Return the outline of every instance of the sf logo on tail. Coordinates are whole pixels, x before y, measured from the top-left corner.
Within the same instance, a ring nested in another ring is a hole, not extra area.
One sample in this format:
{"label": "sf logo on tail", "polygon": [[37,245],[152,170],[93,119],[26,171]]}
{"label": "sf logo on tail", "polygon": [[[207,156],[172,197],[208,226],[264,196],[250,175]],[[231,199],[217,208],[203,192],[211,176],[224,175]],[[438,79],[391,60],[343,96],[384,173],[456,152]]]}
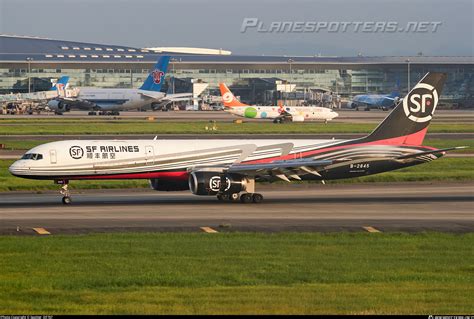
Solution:
{"label": "sf logo on tail", "polygon": [[155,84],[160,84],[163,76],[164,76],[164,72],[158,69],[155,69],[152,73],[153,80]]}
{"label": "sf logo on tail", "polygon": [[418,83],[415,87],[410,93],[410,94],[403,99],[403,108],[406,115],[409,119],[415,122],[420,123],[429,121],[432,119],[432,115],[435,109],[438,102],[438,93],[434,87],[426,83]]}

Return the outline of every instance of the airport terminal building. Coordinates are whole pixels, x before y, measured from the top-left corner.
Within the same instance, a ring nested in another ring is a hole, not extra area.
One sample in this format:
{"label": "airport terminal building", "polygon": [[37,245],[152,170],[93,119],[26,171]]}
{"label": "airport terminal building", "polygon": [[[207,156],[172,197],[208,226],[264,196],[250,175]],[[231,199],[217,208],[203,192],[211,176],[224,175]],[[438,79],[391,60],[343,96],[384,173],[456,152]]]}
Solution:
{"label": "airport terminal building", "polygon": [[412,86],[428,71],[448,72],[448,79],[441,97],[442,103],[462,107],[474,107],[474,56],[425,56],[420,53],[416,56],[405,57],[395,56],[373,57],[368,56],[346,57],[304,56],[259,56],[237,55],[221,50],[182,50],[175,48],[161,48],[147,49],[116,45],[86,43],[20,36],[0,35],[0,93],[23,92],[45,90],[50,87],[50,79],[57,78],[61,75],[69,75],[71,85],[78,87],[136,88],[141,86],[149,71],[160,55],[167,54],[172,56],[168,72],[168,79],[175,77],[172,88],[177,93],[190,89],[188,83],[197,81],[209,83],[209,94],[217,94],[218,82],[225,82],[244,102],[269,104],[273,98],[281,98],[279,91],[308,92],[316,90],[329,91],[348,99],[358,94],[371,93],[388,94],[398,87],[402,95],[406,93],[408,86]]}

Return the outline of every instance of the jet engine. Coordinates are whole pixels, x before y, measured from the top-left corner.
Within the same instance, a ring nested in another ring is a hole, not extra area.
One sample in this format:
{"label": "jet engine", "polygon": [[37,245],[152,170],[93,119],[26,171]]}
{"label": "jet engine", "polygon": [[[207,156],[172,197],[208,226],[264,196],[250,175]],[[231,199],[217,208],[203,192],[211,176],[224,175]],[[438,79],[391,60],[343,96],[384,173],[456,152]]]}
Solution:
{"label": "jet engine", "polygon": [[228,194],[237,193],[246,190],[247,181],[246,177],[239,174],[221,174],[220,172],[210,171],[196,171],[190,173],[188,183],[189,181],[189,188],[193,194],[197,195],[208,196],[215,195],[220,192]]}
{"label": "jet engine", "polygon": [[57,113],[67,112],[70,110],[70,106],[66,103],[63,101],[54,99],[50,101],[49,101],[47,105],[53,111]]}

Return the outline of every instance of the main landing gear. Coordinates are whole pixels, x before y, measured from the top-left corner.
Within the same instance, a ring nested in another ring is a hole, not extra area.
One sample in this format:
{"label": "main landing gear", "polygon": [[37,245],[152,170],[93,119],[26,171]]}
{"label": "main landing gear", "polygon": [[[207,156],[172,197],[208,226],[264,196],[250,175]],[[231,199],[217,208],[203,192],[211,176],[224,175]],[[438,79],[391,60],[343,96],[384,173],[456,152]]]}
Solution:
{"label": "main landing gear", "polygon": [[[261,203],[263,200],[263,195],[259,193],[255,193],[255,178],[246,178],[245,190],[246,192],[241,194],[239,193],[232,193],[220,192],[217,196],[218,201],[238,201],[240,197],[240,202],[245,204],[252,203]],[[224,185],[225,188],[225,184]]]}
{"label": "main landing gear", "polygon": [[70,196],[70,192],[68,188],[68,182],[66,181],[57,181],[57,184],[61,184],[63,185],[60,190],[60,194],[63,195],[62,202],[64,205],[68,205],[72,203],[72,200]]}
{"label": "main landing gear", "polygon": [[220,201],[238,201],[240,197],[240,202],[243,203],[261,203],[263,200],[263,195],[259,193],[244,193],[240,195],[238,194],[240,193],[234,193],[230,194],[218,194],[216,198]]}

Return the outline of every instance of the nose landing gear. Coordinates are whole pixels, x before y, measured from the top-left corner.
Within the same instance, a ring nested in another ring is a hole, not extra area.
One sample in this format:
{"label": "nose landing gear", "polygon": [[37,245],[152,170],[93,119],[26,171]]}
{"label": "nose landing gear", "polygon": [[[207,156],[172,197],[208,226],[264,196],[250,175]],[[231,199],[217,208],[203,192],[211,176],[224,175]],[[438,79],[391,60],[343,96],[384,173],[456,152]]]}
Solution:
{"label": "nose landing gear", "polygon": [[60,190],[60,194],[64,196],[62,198],[62,202],[64,205],[68,205],[72,203],[72,200],[70,196],[70,192],[68,188],[68,181],[56,181],[57,184],[61,184],[63,185]]}

